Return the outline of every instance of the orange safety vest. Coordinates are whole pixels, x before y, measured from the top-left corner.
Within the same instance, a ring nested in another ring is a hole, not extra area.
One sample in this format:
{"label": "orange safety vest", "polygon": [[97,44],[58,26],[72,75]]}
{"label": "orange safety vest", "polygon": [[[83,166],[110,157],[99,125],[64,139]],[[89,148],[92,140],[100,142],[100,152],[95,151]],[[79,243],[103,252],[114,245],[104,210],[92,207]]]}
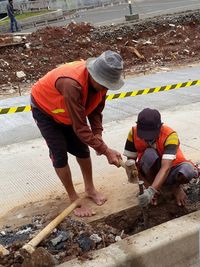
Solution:
{"label": "orange safety vest", "polygon": [[[158,154],[160,157],[161,158],[164,152],[164,146],[165,142],[169,135],[175,132],[174,130],[169,127],[165,125],[162,125],[160,131],[159,137],[156,140],[156,147]],[[133,127],[134,137],[134,144],[136,149],[138,153],[138,160],[140,160],[140,159],[147,148],[149,147],[147,143],[142,139],[138,137],[137,132],[137,127]],[[173,162],[172,165],[174,166],[179,164],[183,162],[187,162],[189,160],[186,160],[179,146],[176,154],[176,158]]]}
{"label": "orange safety vest", "polygon": [[82,88],[82,103],[86,108],[85,111],[85,115],[88,116],[98,105],[102,100],[103,96],[106,94],[106,90],[102,90],[91,96],[92,98],[88,107],[86,107],[87,96],[88,96],[88,72],[86,66],[85,61],[76,61],[69,63],[65,64],[49,72],[37,82],[33,85],[31,93],[38,106],[48,114],[52,116],[57,122],[69,125],[72,124],[68,111],[67,106],[66,108],[64,97],[60,93],[55,86],[57,80],[62,77],[70,78],[78,82]]}

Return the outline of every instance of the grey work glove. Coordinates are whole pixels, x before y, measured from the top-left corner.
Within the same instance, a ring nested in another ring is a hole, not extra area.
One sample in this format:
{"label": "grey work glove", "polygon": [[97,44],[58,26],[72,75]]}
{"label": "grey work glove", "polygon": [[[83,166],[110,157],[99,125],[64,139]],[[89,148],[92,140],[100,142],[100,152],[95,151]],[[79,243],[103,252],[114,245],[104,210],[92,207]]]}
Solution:
{"label": "grey work glove", "polygon": [[147,207],[150,203],[154,196],[157,192],[157,190],[150,186],[149,185],[148,189],[145,189],[143,194],[138,196],[139,201],[139,205],[142,207]]}

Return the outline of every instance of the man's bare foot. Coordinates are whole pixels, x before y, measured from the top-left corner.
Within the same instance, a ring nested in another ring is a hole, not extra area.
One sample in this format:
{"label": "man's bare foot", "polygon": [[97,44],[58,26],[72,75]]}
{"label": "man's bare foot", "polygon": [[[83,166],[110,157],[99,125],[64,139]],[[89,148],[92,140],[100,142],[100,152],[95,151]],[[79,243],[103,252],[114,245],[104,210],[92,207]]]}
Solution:
{"label": "man's bare foot", "polygon": [[81,206],[77,208],[74,210],[74,214],[78,217],[90,217],[96,214],[93,210],[84,205],[81,205]]}
{"label": "man's bare foot", "polygon": [[[84,204],[80,203],[76,209],[73,210],[75,211],[73,211],[76,216],[79,217],[90,217],[96,214],[96,212],[95,212],[90,208],[88,207]],[[71,203],[72,203],[78,199],[79,199],[79,198],[78,194],[74,194],[69,196],[70,198]]]}
{"label": "man's bare foot", "polygon": [[102,195],[104,194],[102,194],[96,190],[95,189],[91,191],[87,190],[86,192],[88,197],[92,199],[94,202],[95,203],[100,206],[104,204],[107,200],[107,198]]}
{"label": "man's bare foot", "polygon": [[185,206],[187,201],[187,196],[182,187],[180,186],[175,186],[173,189],[173,193],[176,199],[178,206]]}

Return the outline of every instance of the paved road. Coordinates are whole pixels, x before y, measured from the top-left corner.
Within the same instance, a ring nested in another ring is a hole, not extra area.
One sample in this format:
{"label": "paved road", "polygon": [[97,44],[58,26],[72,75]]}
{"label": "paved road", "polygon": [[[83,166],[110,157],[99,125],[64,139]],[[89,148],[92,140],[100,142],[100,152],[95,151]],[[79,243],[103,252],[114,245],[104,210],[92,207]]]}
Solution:
{"label": "paved road", "polygon": [[[52,24],[54,26],[61,26],[65,25],[73,20],[77,22],[88,22],[97,26],[100,25],[108,25],[106,24],[125,22],[125,15],[129,15],[129,9],[127,4],[122,4],[115,6],[109,6],[88,10],[82,10],[77,12],[79,17],[72,18],[63,20]],[[138,0],[133,2],[132,7],[134,13],[138,13],[140,16],[140,18],[145,18],[163,14],[172,13],[180,11],[184,11],[189,10],[196,9],[200,8],[200,0],[165,0],[167,1],[160,0],[156,0],[144,1]],[[23,32],[31,32],[36,30],[38,28],[31,28],[33,29],[28,29]],[[45,25],[39,27],[45,27]]]}
{"label": "paved road", "polygon": [[[122,120],[138,113],[143,108],[147,106],[157,108],[161,110],[166,110],[173,107],[200,102],[200,85],[183,89],[151,94],[147,95],[107,101],[105,110],[104,111],[104,124]],[[26,113],[19,113],[7,115],[0,115],[0,125],[1,123],[0,132],[0,146],[28,140],[39,137],[40,135],[31,116],[30,112]],[[159,86],[183,82],[191,80],[199,80],[200,66],[194,66],[172,71],[136,77],[130,77],[126,79],[126,84],[119,91],[121,92],[142,89],[149,87],[151,88]],[[21,106],[29,104],[29,96],[23,96],[10,99],[1,100],[1,107]]]}
{"label": "paved road", "polygon": [[[192,0],[188,1],[184,0],[168,0],[164,2],[161,0],[152,0],[150,1],[132,1],[133,3],[132,7],[134,13],[138,13],[141,18],[148,17],[158,14],[162,14],[171,13],[183,10],[187,10],[195,8],[200,8],[200,0]],[[78,22],[82,21],[86,21],[96,25],[99,25],[124,21],[125,15],[129,15],[129,9],[127,4],[122,4],[122,5],[110,7],[106,7],[98,9],[87,11],[79,11],[80,17],[74,20]]]}

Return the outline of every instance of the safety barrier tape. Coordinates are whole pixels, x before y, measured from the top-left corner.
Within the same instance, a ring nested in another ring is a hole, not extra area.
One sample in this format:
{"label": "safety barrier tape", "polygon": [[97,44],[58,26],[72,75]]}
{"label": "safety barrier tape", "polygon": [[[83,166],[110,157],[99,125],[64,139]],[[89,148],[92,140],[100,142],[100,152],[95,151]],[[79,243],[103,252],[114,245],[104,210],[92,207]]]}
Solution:
{"label": "safety barrier tape", "polygon": [[[155,93],[172,90],[182,88],[189,87],[197,85],[200,85],[200,80],[194,80],[196,81],[191,81],[180,83],[163,86],[156,87],[152,88],[147,88],[140,90],[136,90],[127,92],[123,92],[115,94],[111,94],[106,96],[106,100],[120,99],[128,97],[133,97],[141,95],[147,95],[145,94]],[[22,112],[27,112],[31,110],[31,106],[29,105],[26,106],[16,107],[0,108],[0,115],[6,114],[10,114]]]}

